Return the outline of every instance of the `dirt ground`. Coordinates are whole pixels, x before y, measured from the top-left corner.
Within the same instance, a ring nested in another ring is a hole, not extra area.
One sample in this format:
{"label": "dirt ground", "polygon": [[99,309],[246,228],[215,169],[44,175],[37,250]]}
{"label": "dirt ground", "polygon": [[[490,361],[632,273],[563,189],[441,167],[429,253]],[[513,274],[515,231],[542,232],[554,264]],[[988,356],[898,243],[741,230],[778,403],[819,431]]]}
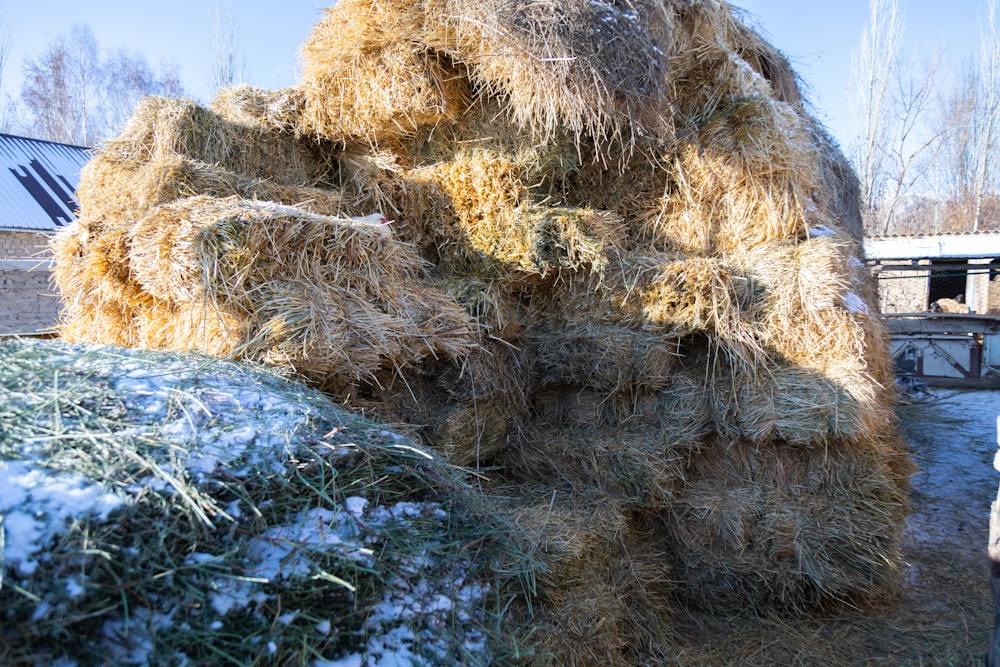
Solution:
{"label": "dirt ground", "polygon": [[689,643],[673,663],[677,665],[727,665],[866,666],[883,665],[958,666],[981,665],[993,621],[987,555],[990,502],[996,497],[1000,475],[992,466],[997,444],[997,419],[1000,414],[1000,391],[935,390],[931,396],[922,396],[898,407],[901,426],[920,471],[913,477],[912,510],[904,534],[905,566],[901,596],[874,610],[837,609],[804,618],[773,617],[756,619],[691,617],[687,635]]}

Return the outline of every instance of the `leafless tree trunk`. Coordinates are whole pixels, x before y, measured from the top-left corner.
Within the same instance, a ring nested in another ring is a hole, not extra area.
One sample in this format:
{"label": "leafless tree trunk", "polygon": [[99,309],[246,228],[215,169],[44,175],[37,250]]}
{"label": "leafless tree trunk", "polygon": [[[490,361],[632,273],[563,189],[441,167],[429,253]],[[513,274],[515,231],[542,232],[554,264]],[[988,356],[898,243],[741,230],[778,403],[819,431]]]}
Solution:
{"label": "leafless tree trunk", "polygon": [[948,214],[944,223],[947,229],[953,231],[977,231],[986,226],[995,228],[997,221],[990,216],[997,193],[997,174],[995,153],[1000,145],[997,134],[1000,130],[1000,16],[997,12],[997,0],[986,0],[980,47],[976,59],[968,63],[954,88],[944,99],[939,125],[944,136],[938,190],[946,200]]}
{"label": "leafless tree trunk", "polygon": [[976,104],[978,82],[974,68],[970,65],[959,79],[953,91],[945,97],[939,124],[945,137],[941,154],[942,158],[938,173],[938,190],[950,205],[953,218],[945,221],[951,230],[968,230],[970,225],[961,223],[973,219],[973,206],[974,138],[973,118]]}
{"label": "leafless tree trunk", "polygon": [[238,31],[236,21],[231,4],[227,4],[224,11],[220,4],[220,0],[216,0],[212,34],[211,54],[212,62],[212,82],[215,89],[228,87],[245,82],[248,78],[248,68],[246,56],[240,47]]}
{"label": "leafless tree trunk", "polygon": [[149,65],[143,54],[130,54],[121,49],[110,55],[102,64],[103,82],[101,92],[104,127],[113,130],[121,129],[131,117],[143,97],[154,94],[177,97],[183,94],[176,69],[166,69],[162,75],[158,76]]}
{"label": "leafless tree trunk", "polygon": [[92,139],[92,128],[88,128],[94,91],[99,75],[98,52],[97,42],[88,27],[78,25],[73,27],[68,35],[57,37],[38,60],[28,60],[25,64],[25,83],[22,89],[22,99],[34,118],[34,124],[41,136],[55,141],[88,145]]}
{"label": "leafless tree trunk", "polygon": [[891,130],[890,89],[893,74],[898,64],[902,34],[902,17],[898,0],[871,0],[869,21],[862,34],[860,44],[852,59],[850,99],[855,118],[855,144],[852,151],[861,186],[862,212],[867,229],[878,228],[877,217],[878,205],[886,185],[886,155],[884,148]]}

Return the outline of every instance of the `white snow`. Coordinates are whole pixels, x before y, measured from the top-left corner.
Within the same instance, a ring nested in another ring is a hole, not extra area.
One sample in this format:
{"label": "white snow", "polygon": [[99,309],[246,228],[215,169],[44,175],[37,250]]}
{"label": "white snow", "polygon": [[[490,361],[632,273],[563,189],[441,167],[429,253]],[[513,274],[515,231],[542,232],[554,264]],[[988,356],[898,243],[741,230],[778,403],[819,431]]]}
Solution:
{"label": "white snow", "polygon": [[348,510],[355,518],[359,518],[368,504],[368,500],[360,497],[354,496],[345,499],[345,504]]}
{"label": "white snow", "polygon": [[809,227],[808,232],[809,237],[813,238],[820,237],[829,237],[834,236],[838,233],[833,229],[824,225],[817,225],[815,226]]}
{"label": "white snow", "polygon": [[844,306],[851,312],[857,314],[862,314],[867,315],[869,311],[867,304],[861,296],[851,290],[844,295]]}
{"label": "white snow", "polygon": [[0,526],[3,530],[2,551],[3,562],[15,565],[22,574],[30,574],[35,571],[42,548],[65,531],[68,520],[92,515],[105,520],[109,513],[123,503],[123,499],[108,492],[100,485],[73,473],[56,473],[30,461],[0,461]]}
{"label": "white snow", "polygon": [[365,664],[361,655],[357,654],[351,654],[339,660],[317,660],[312,663],[312,667],[361,667]]}
{"label": "white snow", "polygon": [[[247,458],[281,468],[298,428],[308,420],[308,408],[291,406],[287,397],[263,387],[248,389],[244,383],[205,375],[194,388],[180,367],[154,373],[124,357],[118,359],[117,379],[130,387],[137,412],[160,416],[168,426],[159,435],[168,443],[186,447],[162,447],[196,477],[226,466],[231,475],[247,474]],[[950,543],[959,524],[986,526],[1000,476],[992,466],[997,447],[996,417],[1000,414],[1000,391],[939,391],[929,401],[902,408],[903,428],[920,470],[913,479],[914,493],[927,498],[926,509],[909,517],[904,538],[916,545],[932,542]],[[271,526],[249,542],[247,566],[251,576],[213,576],[207,600],[219,619],[211,626],[221,630],[226,613],[269,600],[264,583],[292,577],[323,577],[311,554],[331,552],[363,563],[375,558],[369,538],[390,521],[405,528],[430,517],[447,518],[447,513],[437,504],[406,502],[379,504],[354,494],[343,499],[343,506],[317,507],[301,513],[285,524]],[[488,587],[468,579],[460,567],[443,574],[429,553],[402,556],[393,569],[406,577],[387,582],[382,599],[365,622],[366,650],[333,660],[315,659],[312,667],[404,667],[430,664],[425,654],[443,654],[432,629],[471,618],[477,602],[492,593]],[[77,474],[51,470],[32,460],[0,460],[0,520],[2,524],[3,565],[29,577],[44,560],[46,547],[77,518],[105,519],[142,489],[109,490]],[[114,618],[104,623],[101,633],[111,663],[125,665],[148,665],[156,631],[183,621],[176,608],[167,610],[130,607],[130,619]],[[185,566],[211,568],[223,556],[197,551],[183,556]],[[67,598],[83,595],[88,580],[77,574],[60,579]],[[486,639],[472,632],[464,640],[470,651],[484,651]],[[315,631],[324,636],[331,634],[338,618],[316,620]],[[224,510],[238,524],[246,513],[234,500]],[[53,604],[43,599],[35,609],[35,620],[47,619]],[[294,624],[300,612],[283,609],[278,624]],[[157,462],[166,475],[180,474],[170,459]],[[162,490],[171,487],[161,478],[150,478],[147,483]],[[24,443],[25,455],[38,454],[40,443]],[[175,664],[188,665],[189,658],[177,652]],[[261,647],[272,653],[281,648],[272,642]],[[150,426],[134,428],[148,435],[156,431]],[[185,391],[177,391],[170,382],[185,383]],[[61,660],[56,663],[68,667],[73,661]]]}

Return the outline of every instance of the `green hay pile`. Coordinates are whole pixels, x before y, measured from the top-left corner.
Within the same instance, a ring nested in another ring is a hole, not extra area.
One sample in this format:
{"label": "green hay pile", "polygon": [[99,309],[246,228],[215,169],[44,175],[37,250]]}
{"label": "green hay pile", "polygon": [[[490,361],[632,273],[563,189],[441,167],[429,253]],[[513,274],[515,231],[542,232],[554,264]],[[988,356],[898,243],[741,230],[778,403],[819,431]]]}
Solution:
{"label": "green hay pile", "polygon": [[515,624],[501,623],[510,592],[529,584],[535,564],[518,550],[526,543],[515,527],[467,483],[466,475],[417,448],[409,437],[339,409],[320,393],[257,368],[190,354],[158,353],[10,338],[0,343],[0,478],[5,482],[0,504],[7,537],[0,581],[0,662],[15,667],[43,664],[312,664],[361,656],[407,659],[426,664],[505,664],[518,649]]}
{"label": "green hay pile", "polygon": [[[416,425],[423,440],[453,463],[480,468],[484,491],[503,490],[513,508],[559,507],[559,530],[539,533],[540,549],[552,541],[552,567],[579,569],[579,581],[542,577],[536,606],[522,611],[543,620],[534,639],[562,664],[657,662],[670,652],[669,621],[678,605],[721,611],[804,610],[828,603],[866,604],[893,595],[900,560],[899,537],[911,468],[894,426],[891,364],[860,262],[857,184],[843,156],[806,110],[790,65],[724,2],[593,3],[582,0],[428,0],[414,3],[348,0],[329,8],[301,48],[303,80],[289,91],[227,90],[207,110],[185,101],[150,100],[121,137],[109,143],[84,174],[81,219],[55,239],[66,339],[206,352],[274,364],[333,392],[345,403],[383,420]],[[573,627],[600,608],[607,631],[590,639]],[[586,514],[594,502],[615,508],[614,520]],[[392,222],[372,227],[355,219],[372,213]],[[640,573],[627,582],[617,576],[626,560]]]}

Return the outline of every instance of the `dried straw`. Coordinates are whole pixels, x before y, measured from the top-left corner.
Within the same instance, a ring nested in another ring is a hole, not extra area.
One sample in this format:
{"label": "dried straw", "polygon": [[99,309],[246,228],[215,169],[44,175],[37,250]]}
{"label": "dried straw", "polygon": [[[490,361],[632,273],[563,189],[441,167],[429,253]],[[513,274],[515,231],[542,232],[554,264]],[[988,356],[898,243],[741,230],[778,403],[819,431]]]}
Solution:
{"label": "dried straw", "polygon": [[507,114],[514,123],[544,141],[553,139],[565,127],[582,143],[583,136],[603,153],[606,144],[627,155],[637,140],[648,136],[668,138],[672,126],[665,107],[673,25],[670,10],[662,5],[628,2],[617,4],[577,2],[570,0],[548,0],[527,4],[505,0],[456,0],[428,5],[438,11],[428,11],[426,43],[465,65],[475,89],[505,101]]}
{"label": "dried straw", "polygon": [[134,168],[147,163],[179,156],[189,158],[255,179],[267,179],[280,184],[302,186],[329,181],[329,159],[317,159],[312,141],[300,139],[284,130],[280,123],[273,127],[266,124],[267,117],[254,124],[227,120],[191,100],[149,97],[144,99],[121,134],[103,145],[100,154],[109,160],[126,168]]}
{"label": "dried straw", "polygon": [[422,127],[458,116],[467,105],[468,83],[460,68],[412,36],[421,32],[426,4],[394,1],[373,3],[368,0],[345,0],[328,9],[301,47],[302,86],[306,99],[303,128],[310,133],[337,141],[347,138],[363,139],[376,146],[382,138],[416,133]]}
{"label": "dried straw", "polygon": [[[385,420],[406,421],[453,464],[497,468],[481,479],[484,491],[509,491],[515,520],[531,529],[550,571],[540,579],[539,643],[561,664],[637,664],[671,660],[669,594],[680,579],[688,601],[714,609],[803,609],[831,601],[871,601],[893,590],[908,465],[896,439],[886,334],[868,307],[872,293],[856,251],[857,189],[844,158],[807,112],[789,63],[722,2],[614,3],[560,0],[521,3],[504,0],[343,0],[328,10],[302,47],[303,82],[283,92],[239,87],[221,91],[209,110],[188,101],[148,100],[123,135],[108,144],[87,169],[79,192],[84,214],[57,242],[57,278],[69,304],[64,331],[155,347],[198,349],[286,368]],[[385,212],[392,225],[370,225],[350,217]]]}
{"label": "dried straw", "polygon": [[686,598],[698,607],[720,611],[734,608],[805,610],[827,599],[861,603],[890,594],[897,584],[901,522],[906,502],[896,471],[870,449],[836,443],[820,448],[787,448],[762,442],[720,441],[698,453],[687,473],[688,483],[671,505],[668,527],[674,540],[673,559],[686,588]]}

